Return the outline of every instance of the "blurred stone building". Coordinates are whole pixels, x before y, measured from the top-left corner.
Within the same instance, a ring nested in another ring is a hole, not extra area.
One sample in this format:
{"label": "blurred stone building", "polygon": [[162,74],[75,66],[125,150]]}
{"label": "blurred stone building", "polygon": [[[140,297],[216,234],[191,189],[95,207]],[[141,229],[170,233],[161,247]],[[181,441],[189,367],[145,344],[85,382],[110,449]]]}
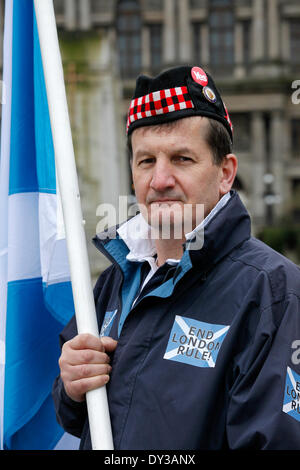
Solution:
{"label": "blurred stone building", "polygon": [[[88,198],[85,204],[107,202],[106,190],[98,191],[96,200],[90,197],[96,186],[106,184],[115,195],[130,193],[131,189],[124,134],[126,115],[138,73],[154,74],[170,66],[184,64],[200,65],[213,75],[228,108],[234,125],[235,142],[234,149],[239,158],[239,170],[236,185],[251,214],[255,230],[274,221],[287,211],[300,220],[299,206],[294,202],[300,189],[300,102],[300,92],[300,84],[300,0],[54,0],[62,44],[67,40],[73,52],[63,48],[66,73],[80,173]],[[114,122],[117,127],[112,134],[100,131],[106,117],[101,105],[104,95],[95,103],[100,77],[108,72],[107,66],[101,69],[96,57],[99,38],[106,38],[112,79],[111,83],[115,82]],[[77,49],[85,49],[78,44],[86,44],[91,54],[82,50],[81,65],[75,58]],[[113,141],[106,150],[104,135],[116,140],[117,148],[113,148]],[[95,90],[89,93],[82,89],[83,81]],[[91,216],[95,215],[95,206],[89,208]],[[113,159],[114,152],[120,153]]]}
{"label": "blurred stone building", "polygon": [[[239,170],[235,185],[251,213],[255,232],[265,225],[271,224],[284,214],[289,213],[294,220],[300,220],[300,0],[54,0],[66,81],[72,128],[88,238],[95,232],[97,222],[96,209],[99,203],[107,202],[115,204],[119,195],[131,194],[131,182],[126,150],[125,133],[126,114],[135,83],[136,76],[140,73],[154,74],[170,66],[184,64],[199,65],[212,74],[227,106],[234,125],[235,151],[239,158]],[[102,269],[95,257],[95,251],[91,251],[92,272]]]}

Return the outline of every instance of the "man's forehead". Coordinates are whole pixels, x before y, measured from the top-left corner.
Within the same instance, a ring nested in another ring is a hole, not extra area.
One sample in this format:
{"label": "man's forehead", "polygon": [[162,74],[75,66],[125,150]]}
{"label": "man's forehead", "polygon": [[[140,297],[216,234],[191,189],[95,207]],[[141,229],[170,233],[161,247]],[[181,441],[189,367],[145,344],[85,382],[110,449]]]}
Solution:
{"label": "man's forehead", "polygon": [[207,129],[208,123],[208,118],[201,116],[192,116],[190,117],[183,118],[157,125],[143,126],[136,129],[132,132],[132,137],[134,140],[134,136],[139,136],[143,137],[150,133],[165,134],[170,133],[170,131],[174,132],[178,131],[179,132],[183,130],[187,132],[190,128],[191,131],[197,128],[204,131]]}
{"label": "man's forehead", "polygon": [[145,126],[135,129],[132,134],[132,153],[135,159],[146,154],[159,151],[176,153],[188,153],[197,155],[200,149],[207,146],[206,140],[207,130],[209,120],[201,116],[195,116],[174,121],[175,122],[157,126]]}

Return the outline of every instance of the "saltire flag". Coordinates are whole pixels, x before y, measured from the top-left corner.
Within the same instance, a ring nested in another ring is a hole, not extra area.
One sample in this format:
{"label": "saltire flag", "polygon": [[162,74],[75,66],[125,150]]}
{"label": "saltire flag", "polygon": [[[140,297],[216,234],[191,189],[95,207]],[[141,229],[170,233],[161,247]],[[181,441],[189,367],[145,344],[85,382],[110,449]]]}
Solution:
{"label": "saltire flag", "polygon": [[54,448],[63,436],[63,429],[57,424],[51,394],[54,377],[59,373],[58,360],[60,353],[58,335],[74,313],[74,309],[62,215],[57,185],[53,145],[40,49],[33,0],[6,0],[4,44],[4,82],[6,94],[2,109],[0,177],[0,377],[1,442],[4,449],[46,450]]}

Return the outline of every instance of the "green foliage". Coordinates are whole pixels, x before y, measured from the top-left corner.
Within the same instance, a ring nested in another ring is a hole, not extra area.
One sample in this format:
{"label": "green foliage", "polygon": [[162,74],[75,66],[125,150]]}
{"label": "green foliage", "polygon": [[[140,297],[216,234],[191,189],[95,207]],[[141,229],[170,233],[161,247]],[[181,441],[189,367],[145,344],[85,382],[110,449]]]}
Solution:
{"label": "green foliage", "polygon": [[277,225],[264,227],[257,235],[257,237],[272,248],[284,255],[291,252],[295,255],[296,261],[300,262],[300,224],[289,222],[291,221],[282,221],[282,223]]}

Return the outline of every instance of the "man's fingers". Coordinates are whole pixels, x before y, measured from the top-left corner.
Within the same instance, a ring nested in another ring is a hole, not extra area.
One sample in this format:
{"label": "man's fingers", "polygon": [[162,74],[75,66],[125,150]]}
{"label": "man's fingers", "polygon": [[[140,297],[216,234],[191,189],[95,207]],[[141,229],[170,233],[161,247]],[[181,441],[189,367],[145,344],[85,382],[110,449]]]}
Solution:
{"label": "man's fingers", "polygon": [[101,341],[104,346],[106,352],[112,352],[116,349],[117,343],[118,345],[117,341],[110,337],[104,336],[102,338],[101,336]]}
{"label": "man's fingers", "polygon": [[65,343],[66,346],[76,350],[91,349],[97,351],[104,352],[104,346],[100,338],[90,334],[80,334],[76,336],[71,340]]}
{"label": "man's fingers", "polygon": [[87,392],[91,390],[96,389],[103,386],[108,382],[110,378],[108,374],[103,374],[105,375],[100,375],[77,380],[65,384],[65,389],[67,394],[75,401],[79,402],[83,401]]}
{"label": "man's fingers", "polygon": [[104,336],[100,338],[89,334],[80,334],[75,337],[71,340],[65,343],[65,347],[70,348],[74,350],[78,350],[89,349],[102,352],[106,351],[110,352],[114,351],[117,345],[117,341],[109,337]]}
{"label": "man's fingers", "polygon": [[94,377],[100,375],[106,375],[110,374],[112,367],[107,363],[102,364],[86,364],[71,366],[66,367],[63,375],[66,382],[67,381],[75,381],[86,378]]}
{"label": "man's fingers", "polygon": [[108,353],[114,351],[118,342],[109,337],[104,337],[100,338],[89,334],[80,334],[64,344],[62,349],[62,353],[59,360],[59,364],[61,372],[61,377],[67,394],[75,401],[83,401],[86,392],[104,385],[108,382],[111,369],[109,364],[110,360]]}
{"label": "man's fingers", "polygon": [[89,349],[83,350],[72,350],[68,351],[67,359],[63,356],[61,357],[61,361],[65,361],[69,365],[73,366],[85,364],[95,364],[110,363],[110,357],[106,353],[93,350]]}

